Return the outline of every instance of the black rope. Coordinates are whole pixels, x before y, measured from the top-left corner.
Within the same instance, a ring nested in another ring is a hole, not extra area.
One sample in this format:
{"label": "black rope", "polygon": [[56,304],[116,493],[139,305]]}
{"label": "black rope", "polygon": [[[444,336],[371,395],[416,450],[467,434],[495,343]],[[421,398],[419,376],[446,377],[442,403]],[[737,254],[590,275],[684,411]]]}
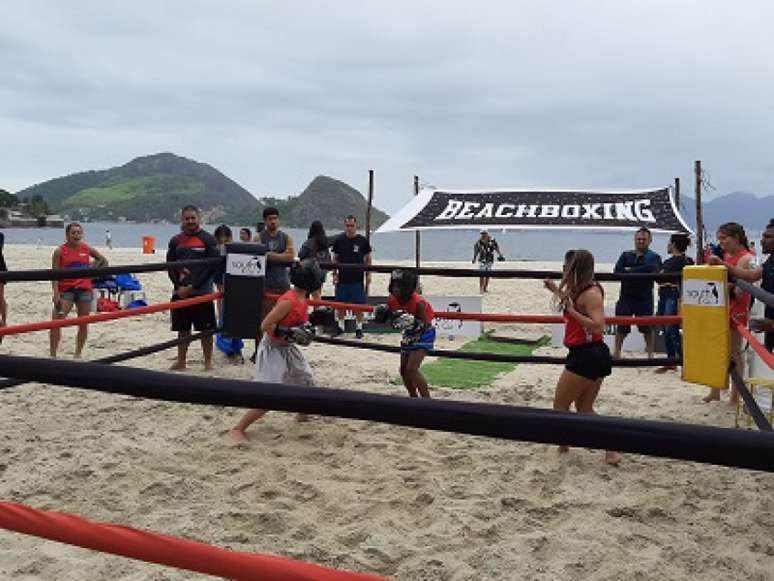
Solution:
{"label": "black rope", "polygon": [[772,432],[772,427],[760,408],[757,402],[751,394],[739,373],[732,366],[730,373],[734,385],[741,396],[749,413],[752,417],[759,430],[768,432]]}
{"label": "black rope", "polygon": [[738,287],[747,292],[766,305],[770,307],[774,307],[774,294],[768,292],[757,286],[736,278],[733,281]]}
{"label": "black rope", "polygon": [[[455,359],[509,363],[552,364],[565,364],[565,357],[525,355],[511,355],[443,350],[430,350],[427,355]],[[319,336],[315,336],[313,341],[323,343],[393,353],[400,353],[400,346],[384,345],[359,341]],[[631,359],[613,359],[612,365],[618,367],[655,367],[675,365],[680,365],[680,360],[676,358],[633,358]]]}
{"label": "black rope", "polygon": [[102,267],[94,267],[74,269],[43,269],[0,272],[0,282],[25,281],[47,281],[80,278],[103,278],[117,274],[126,273],[137,273],[170,270],[189,267],[198,267],[222,264],[225,260],[224,256],[201,259],[136,265],[126,265]]}
{"label": "black rope", "polygon": [[[214,330],[207,330],[187,336],[148,346],[123,353],[100,358],[93,361],[93,363],[109,364],[121,362],[156,353],[162,351],[212,335],[221,330],[218,329]],[[10,379],[0,380],[0,390],[25,384],[27,380]]]}
{"label": "black rope", "polygon": [[423,399],[365,393],[352,390],[318,388],[163,373],[130,367],[117,368],[102,364],[8,356],[0,356],[0,373],[26,380],[154,399],[198,404],[268,409],[382,422],[397,425],[507,439],[605,449],[765,471],[774,472],[774,437],[768,433],[703,426],[532,409],[503,405]]}
{"label": "black rope", "polygon": [[[133,265],[127,265],[73,269],[43,269],[0,272],[0,283],[19,281],[46,281],[70,279],[77,275],[78,278],[102,278],[123,273],[138,273],[160,271],[189,267],[198,267],[223,264],[225,257],[213,257],[204,259]],[[680,273],[595,273],[596,280],[603,281],[639,280],[670,281],[680,280]],[[545,278],[560,279],[563,273],[556,271],[528,270],[511,269],[486,271],[486,276],[492,278],[535,279],[541,280]],[[326,263],[320,263],[321,268],[331,270],[337,269],[389,273],[396,269],[405,269],[407,266],[395,265],[373,265]],[[429,267],[414,269],[419,275],[433,275],[451,277],[482,277],[482,271],[475,269],[460,269]],[[286,266],[290,265],[285,262],[279,262]],[[269,263],[276,262],[270,259]]]}
{"label": "black rope", "polygon": [[[508,269],[487,271],[484,273],[477,269],[457,269],[438,267],[424,267],[416,268],[403,265],[371,265],[324,262],[319,265],[323,270],[356,270],[369,272],[390,273],[396,269],[409,269],[420,275],[433,275],[451,277],[479,277],[484,276],[492,278],[537,279],[542,280],[546,278],[561,279],[563,272],[557,271]],[[595,272],[595,278],[599,281],[645,280],[651,280],[664,282],[677,281],[681,279],[680,273],[609,273]]]}

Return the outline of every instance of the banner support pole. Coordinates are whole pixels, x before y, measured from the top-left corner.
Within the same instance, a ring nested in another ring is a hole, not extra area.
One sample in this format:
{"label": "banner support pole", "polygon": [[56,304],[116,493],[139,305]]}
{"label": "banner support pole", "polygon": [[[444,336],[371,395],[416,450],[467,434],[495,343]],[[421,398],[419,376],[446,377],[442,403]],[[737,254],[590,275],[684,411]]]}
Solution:
{"label": "banner support pole", "polygon": [[[415,232],[415,262],[416,268],[420,268],[421,258],[421,240],[420,231],[417,229]],[[414,178],[414,194],[416,197],[419,193],[419,177],[415,175]]]}

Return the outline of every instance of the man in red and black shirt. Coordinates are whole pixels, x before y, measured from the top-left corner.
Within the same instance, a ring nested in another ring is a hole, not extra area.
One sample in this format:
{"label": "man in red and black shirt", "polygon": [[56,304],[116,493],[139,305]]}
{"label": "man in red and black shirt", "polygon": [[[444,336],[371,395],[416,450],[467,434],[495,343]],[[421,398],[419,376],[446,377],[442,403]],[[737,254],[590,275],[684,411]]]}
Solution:
{"label": "man in red and black shirt", "polygon": [[[200,212],[195,206],[185,206],[181,212],[181,232],[170,240],[166,258],[167,262],[195,260],[220,256],[215,237],[200,228]],[[168,270],[169,276],[174,286],[172,301],[181,300],[213,292],[213,275],[218,268],[209,264],[201,267],[188,267]],[[217,326],[213,302],[207,302],[171,311],[172,330],[177,331],[180,338],[190,336],[192,326],[197,331],[215,329]],[[212,370],[212,359],[213,343],[212,334],[201,339],[205,370]],[[183,343],[178,346],[178,358],[172,369],[179,370],[185,369],[188,347],[188,343]]]}

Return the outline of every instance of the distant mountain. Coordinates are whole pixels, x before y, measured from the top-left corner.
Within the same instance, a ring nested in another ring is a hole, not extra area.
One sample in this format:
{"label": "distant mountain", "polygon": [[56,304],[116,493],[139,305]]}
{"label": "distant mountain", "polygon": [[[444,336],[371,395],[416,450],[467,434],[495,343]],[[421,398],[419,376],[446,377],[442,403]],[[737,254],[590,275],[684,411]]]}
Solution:
{"label": "distant mountain", "polygon": [[[209,224],[220,222],[236,225],[253,225],[260,221],[263,208],[270,205],[279,208],[283,226],[305,228],[314,220],[320,219],[328,229],[341,227],[345,215],[354,214],[364,225],[367,202],[362,194],[345,183],[327,176],[317,176],[300,195],[282,199],[267,197],[257,199],[240,185],[209,165],[168,153],[160,153],[137,158],[122,166],[103,170],[82,172],[50,180],[15,193],[19,199],[40,196],[51,210],[81,220],[117,220],[121,218],[141,222],[156,220],[178,221],[180,208],[191,203],[202,209]],[[375,229],[389,218],[385,213],[373,207],[372,225]]]}
{"label": "distant mountain", "polygon": [[[367,201],[360,192],[343,182],[330,177],[321,175],[316,177],[299,196],[292,196],[285,200],[281,200],[270,198],[262,198],[261,202],[267,205],[274,205],[279,209],[282,223],[287,226],[303,228],[308,226],[314,220],[321,220],[327,229],[342,229],[345,216],[350,215],[355,215],[360,225],[365,225],[365,218],[367,207]],[[374,230],[390,217],[376,207],[372,208],[371,225]]]}
{"label": "distant mountain", "polygon": [[[774,196],[759,197],[751,193],[739,192],[734,192],[703,202],[703,219],[709,232],[713,233],[718,226],[725,222],[737,222],[745,226],[750,231],[758,232],[762,230],[770,219],[774,218]],[[680,210],[681,214],[692,228],[695,229],[695,199],[685,196],[681,196]]]}
{"label": "distant mountain", "polygon": [[192,204],[199,206],[212,220],[229,215],[255,214],[260,204],[249,192],[211,166],[169,153],[161,153],[135,159],[122,166],[100,171],[88,171],[50,180],[17,192],[19,198],[39,194],[52,210],[79,218],[114,220],[120,217],[137,221],[164,220],[177,220],[181,206]]}

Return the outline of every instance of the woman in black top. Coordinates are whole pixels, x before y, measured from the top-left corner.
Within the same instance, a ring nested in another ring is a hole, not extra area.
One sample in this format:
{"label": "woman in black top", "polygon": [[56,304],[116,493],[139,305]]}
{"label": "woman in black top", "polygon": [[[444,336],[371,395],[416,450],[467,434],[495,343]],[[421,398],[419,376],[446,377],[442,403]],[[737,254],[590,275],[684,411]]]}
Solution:
{"label": "woman in black top", "polygon": [[[318,262],[331,262],[331,256],[329,248],[330,244],[323,225],[320,220],[316,220],[311,223],[307,239],[300,248],[298,257],[300,261],[310,257]],[[311,293],[311,298],[319,300],[321,295],[321,290],[319,289]],[[321,283],[324,284],[327,275],[326,271],[322,271]]]}
{"label": "woman in black top", "polygon": [[[685,266],[694,264],[693,260],[684,253],[691,242],[687,234],[678,233],[672,235],[667,247],[667,251],[671,256],[662,265],[660,273],[675,273],[680,274]],[[680,299],[680,282],[659,282],[659,297],[657,311],[657,316],[672,316],[678,314]],[[682,345],[679,325],[668,325],[663,328],[667,357],[682,359]],[[656,368],[655,373],[665,373],[669,371],[676,371],[677,366],[672,365]]]}
{"label": "woman in black top", "polygon": [[[0,281],[0,327],[4,327],[7,323],[7,304],[5,298],[4,291],[5,283]],[[0,271],[7,271],[7,268],[4,256],[4,234],[0,232]],[[0,342],[1,344],[4,336],[0,336]]]}

